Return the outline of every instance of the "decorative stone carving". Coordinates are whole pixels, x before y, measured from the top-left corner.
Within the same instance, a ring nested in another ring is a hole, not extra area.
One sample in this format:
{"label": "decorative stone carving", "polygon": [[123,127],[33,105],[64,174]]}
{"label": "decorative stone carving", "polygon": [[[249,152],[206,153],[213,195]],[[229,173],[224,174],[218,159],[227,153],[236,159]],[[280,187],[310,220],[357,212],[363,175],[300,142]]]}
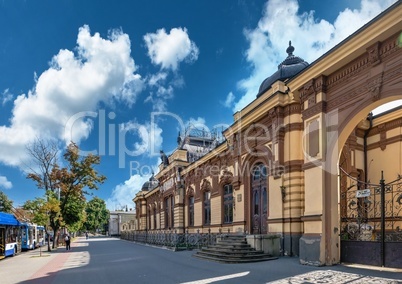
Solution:
{"label": "decorative stone carving", "polygon": [[295,103],[288,105],[284,107],[284,113],[287,113],[288,115],[299,114],[301,113],[302,107],[299,103]]}
{"label": "decorative stone carving", "polygon": [[375,78],[371,78],[371,79],[367,81],[367,86],[370,93],[373,101],[374,101],[378,100],[381,96],[381,88],[383,81],[383,71],[380,75]]}
{"label": "decorative stone carving", "polygon": [[380,124],[382,125],[378,125],[378,129],[380,134],[380,139],[379,143],[380,145],[380,149],[384,151],[386,148],[386,131],[387,133],[386,125],[384,124]]}
{"label": "decorative stone carving", "polygon": [[231,184],[233,180],[233,173],[231,173],[231,172],[227,170],[223,170],[221,177],[220,175],[220,179],[219,183],[220,185]]}
{"label": "decorative stone carving", "polygon": [[316,93],[323,92],[325,93],[327,89],[326,86],[327,77],[323,75],[322,75],[316,79],[315,80],[315,89]]}
{"label": "decorative stone carving", "polygon": [[211,184],[207,179],[203,179],[200,190],[203,192],[207,192],[211,191],[211,188],[212,190]]}
{"label": "decorative stone carving", "polygon": [[315,94],[314,83],[314,79],[313,79],[309,81],[300,89],[300,94],[301,102],[303,102],[307,100],[311,95]]}
{"label": "decorative stone carving", "polygon": [[188,186],[186,190],[186,195],[187,197],[194,196],[195,192],[194,188],[192,186]]}
{"label": "decorative stone carving", "polygon": [[368,54],[369,58],[369,62],[370,62],[372,66],[378,65],[381,62],[379,50],[380,50],[380,42],[376,42],[376,43],[368,48],[367,49]]}
{"label": "decorative stone carving", "polygon": [[317,95],[313,94],[309,96],[308,101],[308,106],[309,108],[313,106],[316,102],[316,96]]}
{"label": "decorative stone carving", "polygon": [[301,103],[302,103],[307,100],[308,100],[308,107],[309,107],[313,106],[316,102],[316,95],[320,92],[326,92],[326,79],[327,77],[323,75],[315,79],[312,79],[305,84],[301,89],[299,89],[301,99]]}

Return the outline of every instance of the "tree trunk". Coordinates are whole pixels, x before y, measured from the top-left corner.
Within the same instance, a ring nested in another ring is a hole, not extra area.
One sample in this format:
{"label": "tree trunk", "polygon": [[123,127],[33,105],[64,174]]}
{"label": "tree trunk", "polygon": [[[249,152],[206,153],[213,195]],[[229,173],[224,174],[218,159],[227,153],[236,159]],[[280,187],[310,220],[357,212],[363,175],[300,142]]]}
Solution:
{"label": "tree trunk", "polygon": [[45,227],[45,240],[47,244],[48,253],[49,252],[51,252],[50,243],[50,237],[46,228],[46,225]]}
{"label": "tree trunk", "polygon": [[54,235],[53,238],[53,245],[52,247],[53,249],[58,247],[59,239],[59,228],[57,227],[55,228],[53,228]]}

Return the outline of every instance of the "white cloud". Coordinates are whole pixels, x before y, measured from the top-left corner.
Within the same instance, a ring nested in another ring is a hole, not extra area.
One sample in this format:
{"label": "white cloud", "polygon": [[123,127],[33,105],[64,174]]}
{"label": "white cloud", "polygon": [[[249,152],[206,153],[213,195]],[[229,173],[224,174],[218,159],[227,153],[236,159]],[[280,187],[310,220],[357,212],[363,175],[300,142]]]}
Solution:
{"label": "white cloud", "polygon": [[189,38],[186,28],[174,28],[170,30],[170,33],[166,33],[165,29],[161,28],[155,33],[149,33],[144,36],[144,40],[148,49],[148,54],[153,64],[160,65],[162,69],[170,69],[175,72],[182,61],[193,62],[198,59],[199,50],[195,43]]}
{"label": "white cloud", "polygon": [[[80,113],[95,111],[100,101],[107,103],[114,99],[123,101],[130,105],[134,103],[137,95],[142,89],[142,81],[140,76],[135,73],[136,67],[132,58],[129,37],[120,30],[111,30],[108,39],[101,38],[98,32],[91,36],[89,26],[84,26],[79,29],[77,40],[76,54],[72,51],[64,49],[52,58],[49,68],[39,76],[33,89],[26,94],[19,95],[15,100],[10,126],[0,126],[0,162],[10,165],[20,165],[26,154],[25,146],[36,137],[65,139],[68,144],[71,136],[65,138],[65,126],[71,117]],[[80,118],[74,123],[73,136],[78,144],[80,140],[87,138],[92,128],[92,120],[86,117],[86,119]]]}
{"label": "white cloud", "polygon": [[137,156],[145,154],[152,156],[159,155],[159,150],[161,147],[163,140],[162,133],[162,129],[155,123],[140,124],[134,121],[131,121],[120,125],[120,133],[124,133],[126,140],[127,138],[127,133],[131,134],[131,136],[135,135],[137,139],[130,139],[138,142],[131,143],[132,147],[128,147],[128,151],[125,151],[132,156]]}
{"label": "white cloud", "polygon": [[221,103],[223,104],[222,105],[226,107],[227,108],[231,108],[233,105],[235,98],[234,94],[231,92],[229,92],[227,96],[225,101]]}
{"label": "white cloud", "polygon": [[[167,100],[174,98],[174,92],[175,88],[179,88],[184,85],[184,81],[181,75],[177,71],[181,62],[186,62],[191,63],[197,60],[199,52],[198,48],[194,42],[190,40],[188,33],[186,28],[172,28],[168,34],[163,28],[154,33],[148,33],[143,37],[147,47],[149,56],[153,64],[160,65],[161,67],[161,71],[148,77],[146,81],[151,90],[148,97],[145,100],[145,102],[151,103],[153,110],[161,112],[166,111]],[[173,72],[173,78],[170,78],[172,74]]]}
{"label": "white cloud", "polygon": [[199,117],[197,118],[190,118],[186,123],[186,127],[188,127],[200,129],[207,128],[206,123],[206,122],[205,118]]}
{"label": "white cloud", "polygon": [[311,63],[331,48],[350,35],[374,17],[391,5],[396,0],[362,0],[360,9],[346,9],[339,14],[334,23],[330,23],[324,19],[319,20],[315,18],[314,11],[310,11],[299,14],[299,3],[295,0],[270,0],[266,3],[263,15],[255,29],[251,30],[245,30],[244,34],[249,43],[249,47],[245,53],[246,60],[249,62],[253,69],[250,76],[238,82],[238,88],[245,93],[235,104],[234,111],[239,110],[255,99],[260,85],[264,79],[273,74],[277,69],[277,65],[287,57],[285,51],[288,45],[288,41],[291,40],[295,50],[294,54]]}
{"label": "white cloud", "polygon": [[135,196],[141,189],[144,183],[151,177],[152,173],[157,173],[160,160],[158,157],[156,165],[152,166],[136,164],[134,166],[131,170],[131,174],[130,178],[122,183],[118,184],[113,190],[110,196],[106,201],[107,208],[110,210],[114,210],[123,208],[127,205],[128,208],[134,208],[134,204],[132,200]]}
{"label": "white cloud", "polygon": [[148,84],[151,86],[160,86],[158,85],[162,82],[163,83],[165,82],[168,75],[166,72],[159,72],[151,76],[150,77],[148,80]]}
{"label": "white cloud", "polygon": [[13,97],[13,93],[12,95],[9,91],[9,89],[5,89],[2,94],[1,96],[2,96],[1,100],[2,102],[3,107],[7,102],[11,101]]}
{"label": "white cloud", "polygon": [[118,210],[126,206],[126,204],[128,208],[134,208],[134,204],[132,200],[135,196],[141,189],[142,185],[149,179],[150,175],[145,175],[135,174],[130,177],[130,179],[116,186],[113,190],[110,197],[106,201],[107,208],[110,210]]}
{"label": "white cloud", "polygon": [[6,179],[8,178],[4,176],[0,176],[0,188],[9,189],[13,188],[12,187],[12,183],[11,182]]}
{"label": "white cloud", "polygon": [[155,74],[146,79],[147,84],[151,90],[148,96],[144,101],[152,104],[153,111],[163,112],[167,110],[167,100],[174,98],[174,92],[176,88],[181,88],[185,85],[183,77],[177,73],[173,74],[173,78],[169,78],[171,74],[162,71]]}
{"label": "white cloud", "polygon": [[173,87],[174,82],[167,82],[169,74],[165,72],[159,72],[149,77],[147,81],[149,86],[151,90],[148,97],[146,98],[144,102],[152,103],[152,107],[154,111],[160,111],[158,112],[166,111],[167,100],[173,98],[174,94],[174,85]]}
{"label": "white cloud", "polygon": [[[150,157],[154,156],[158,156],[157,160],[157,164],[152,167],[146,164],[142,166],[139,162],[133,161],[130,164],[130,178],[122,183],[117,185],[113,190],[110,196],[106,201],[107,207],[110,210],[119,210],[126,207],[130,208],[134,208],[134,204],[132,200],[139,191],[144,183],[149,180],[152,172],[156,173],[160,162],[159,157],[159,151],[163,142],[162,129],[154,122],[142,124],[135,121],[130,121],[120,125],[120,133],[124,133],[123,143],[126,144],[126,140],[138,141],[131,144],[131,147],[126,148],[126,153],[132,156],[147,155]],[[136,136],[134,140],[132,136]]]}

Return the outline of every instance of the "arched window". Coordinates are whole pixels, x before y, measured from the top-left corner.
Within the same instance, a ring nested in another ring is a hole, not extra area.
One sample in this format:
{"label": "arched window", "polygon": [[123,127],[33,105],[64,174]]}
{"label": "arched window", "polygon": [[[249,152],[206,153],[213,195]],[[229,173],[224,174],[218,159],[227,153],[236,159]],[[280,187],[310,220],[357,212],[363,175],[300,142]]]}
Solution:
{"label": "arched window", "polygon": [[204,204],[203,202],[204,208],[204,224],[206,225],[210,225],[211,223],[211,198],[210,200],[211,195],[210,191],[206,191],[208,192],[204,192]]}
{"label": "arched window", "polygon": [[224,217],[224,223],[232,223],[233,221],[233,189],[231,184],[228,184],[223,187],[223,197]]}
{"label": "arched window", "polygon": [[168,198],[166,198],[164,203],[165,203],[164,209],[165,213],[165,229],[169,228],[169,218],[170,220],[169,216],[170,208],[169,210],[170,204],[170,199]]}
{"label": "arched window", "polygon": [[157,213],[156,206],[154,206],[153,211],[153,222],[154,224],[153,229],[157,229]]}
{"label": "arched window", "polygon": [[152,217],[151,214],[151,208],[148,209],[148,215],[147,213],[148,217],[147,215],[148,226],[148,230],[152,229],[151,224]]}
{"label": "arched window", "polygon": [[194,226],[194,196],[190,196],[189,198],[188,213],[189,226]]}

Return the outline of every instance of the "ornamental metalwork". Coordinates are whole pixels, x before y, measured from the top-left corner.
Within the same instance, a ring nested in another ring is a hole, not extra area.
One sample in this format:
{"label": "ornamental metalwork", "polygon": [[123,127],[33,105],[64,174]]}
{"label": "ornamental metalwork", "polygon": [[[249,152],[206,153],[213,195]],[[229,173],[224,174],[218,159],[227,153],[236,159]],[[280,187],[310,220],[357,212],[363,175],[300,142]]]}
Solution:
{"label": "ornamental metalwork", "polygon": [[177,230],[157,230],[155,231],[132,231],[122,232],[121,239],[145,244],[169,248],[173,250],[198,249],[212,245],[216,243],[218,237],[222,237],[226,234],[218,233],[210,233],[212,232],[204,233],[178,233]]}
{"label": "ornamental metalwork", "polygon": [[340,217],[341,261],[347,262],[398,268],[402,268],[402,261],[399,255],[402,253],[402,180],[400,175],[395,181],[388,183],[381,179],[379,184],[365,183],[349,175],[341,169]]}

